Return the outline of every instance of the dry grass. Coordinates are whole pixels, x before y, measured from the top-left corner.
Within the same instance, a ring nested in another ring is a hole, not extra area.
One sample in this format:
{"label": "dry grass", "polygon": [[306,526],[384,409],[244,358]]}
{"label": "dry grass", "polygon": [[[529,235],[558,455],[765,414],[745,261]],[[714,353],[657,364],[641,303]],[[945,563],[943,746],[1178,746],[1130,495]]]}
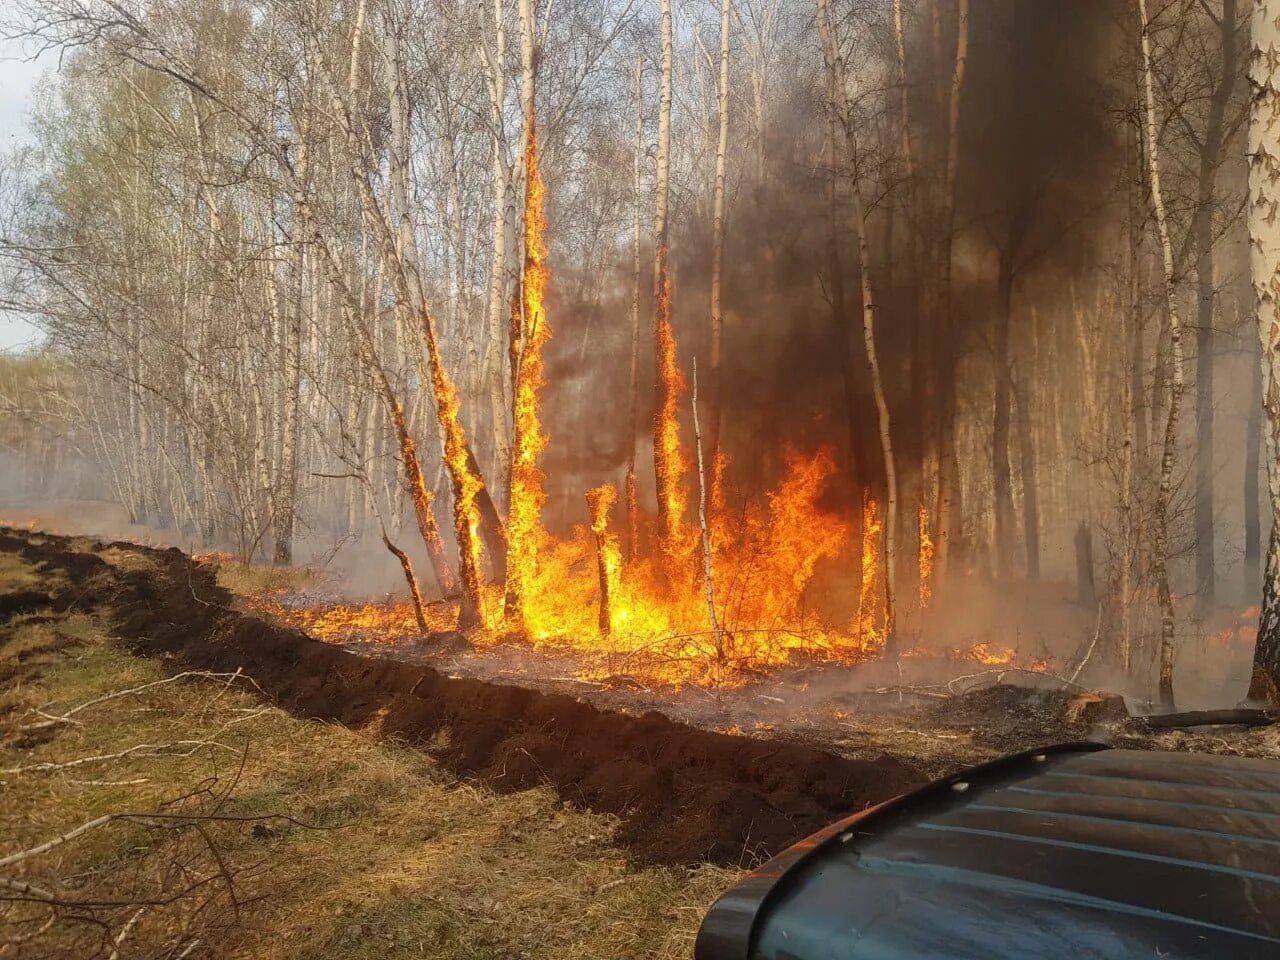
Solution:
{"label": "dry grass", "polygon": [[42,584],[51,582],[48,578],[35,570],[35,568],[18,557],[10,554],[0,553],[0,593],[6,593],[34,589]]}
{"label": "dry grass", "polygon": [[263,564],[245,564],[228,557],[219,556],[209,558],[206,562],[216,563],[218,584],[238,596],[255,597],[273,594],[302,591],[315,584],[319,578],[314,570],[304,567],[280,567]]}
{"label": "dry grass", "polygon": [[[642,958],[689,957],[695,929],[708,903],[736,876],[728,870],[635,869],[610,842],[613,821],[567,808],[545,788],[502,797],[455,780],[420,751],[338,727],[297,720],[262,704],[246,682],[195,678],[148,688],[80,710],[69,724],[46,721],[92,699],[163,679],[158,664],[130,656],[114,646],[94,619],[76,616],[50,621],[22,617],[0,626],[0,670],[16,671],[0,698],[0,859],[105,813],[214,809],[211,797],[227,794],[219,815],[254,818],[283,813],[293,818],[208,823],[211,855],[196,835],[158,832],[144,825],[112,824],[24,863],[18,878],[77,897],[141,895],[175,883],[173,864],[183,863],[187,877],[204,869],[213,880],[185,902],[143,909],[127,932],[119,956],[175,956],[197,940],[190,957],[319,958]],[[99,912],[107,932],[64,915],[30,944],[16,946],[5,956],[104,956],[137,909],[133,905]],[[52,770],[30,768],[175,741],[207,741],[184,756],[135,755]],[[38,573],[0,556],[0,593],[39,586]],[[31,927],[11,924],[41,912],[0,900],[0,941]],[[233,902],[225,877],[235,880]]]}

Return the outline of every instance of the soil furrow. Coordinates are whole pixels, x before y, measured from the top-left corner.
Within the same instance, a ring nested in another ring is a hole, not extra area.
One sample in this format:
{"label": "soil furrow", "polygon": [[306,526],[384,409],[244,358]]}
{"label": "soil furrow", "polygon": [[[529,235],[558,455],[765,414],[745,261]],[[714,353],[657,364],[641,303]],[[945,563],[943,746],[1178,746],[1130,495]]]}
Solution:
{"label": "soil furrow", "polygon": [[97,610],[137,654],[171,659],[177,668],[246,672],[276,704],[296,715],[375,729],[382,735],[419,743],[456,775],[477,778],[501,793],[549,784],[565,802],[620,817],[619,841],[639,862],[751,864],[833,820],[917,786],[919,775],[894,759],[848,760],[806,746],[779,744],[700,730],[652,712],[639,717],[600,709],[569,697],[465,678],[451,678],[422,665],[364,657],[234,609],[232,595],[217,584],[214,573],[181,552],[120,543],[109,545],[151,560],[128,570],[100,558],[89,541],[0,529],[0,548],[63,573],[69,586],[49,598],[53,608]]}

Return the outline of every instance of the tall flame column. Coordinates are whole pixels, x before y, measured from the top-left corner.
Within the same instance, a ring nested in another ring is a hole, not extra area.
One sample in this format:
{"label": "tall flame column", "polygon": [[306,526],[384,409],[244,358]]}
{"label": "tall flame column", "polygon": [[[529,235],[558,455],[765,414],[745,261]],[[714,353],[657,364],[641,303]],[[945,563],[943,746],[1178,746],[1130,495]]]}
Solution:
{"label": "tall flame column", "polygon": [[526,174],[524,235],[525,254],[520,296],[514,305],[512,327],[521,330],[519,355],[515,373],[514,424],[508,526],[508,547],[505,607],[508,618],[522,626],[529,587],[536,570],[538,545],[542,535],[540,513],[545,500],[544,477],[536,462],[547,441],[541,429],[538,404],[543,378],[543,351],[550,334],[545,315],[544,300],[547,280],[545,239],[544,188],[539,169],[539,153],[535,122],[531,111],[526,120],[525,154]]}

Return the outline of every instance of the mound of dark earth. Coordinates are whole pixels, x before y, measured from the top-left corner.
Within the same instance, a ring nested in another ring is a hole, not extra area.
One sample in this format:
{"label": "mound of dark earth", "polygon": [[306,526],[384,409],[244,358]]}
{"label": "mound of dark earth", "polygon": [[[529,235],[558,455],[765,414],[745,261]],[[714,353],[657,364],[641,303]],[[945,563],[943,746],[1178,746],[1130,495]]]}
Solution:
{"label": "mound of dark earth", "polygon": [[49,605],[53,600],[47,593],[27,590],[0,595],[0,621],[17,616],[31,613],[44,606]]}
{"label": "mound of dark earth", "polygon": [[217,585],[213,571],[177,550],[159,550],[128,544],[110,545],[149,557],[156,570],[120,569],[95,555],[88,541],[0,529],[0,548],[64,573],[72,587],[50,599],[54,608],[100,609],[138,653],[169,658],[182,668],[245,672],[282,707],[299,716],[338,721],[356,728],[376,721],[381,732],[424,744],[439,761],[460,775],[476,777],[502,792],[550,784],[565,802],[621,818],[619,840],[640,862],[750,864],[840,817],[920,785],[920,776],[894,759],[850,760],[802,746],[719,734],[677,723],[655,712],[639,717],[599,709],[569,697],[468,679],[452,679],[421,665],[360,656],[233,609],[231,595]]}

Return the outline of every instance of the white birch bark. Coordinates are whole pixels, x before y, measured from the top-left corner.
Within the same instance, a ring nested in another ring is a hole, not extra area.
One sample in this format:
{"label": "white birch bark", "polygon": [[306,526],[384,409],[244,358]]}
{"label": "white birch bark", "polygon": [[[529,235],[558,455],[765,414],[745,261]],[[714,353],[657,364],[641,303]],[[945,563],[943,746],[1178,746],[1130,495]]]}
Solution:
{"label": "white birch bark", "polygon": [[1251,52],[1248,74],[1252,94],[1249,130],[1249,220],[1251,273],[1261,351],[1261,374],[1268,489],[1272,523],[1264,575],[1261,611],[1249,697],[1280,705],[1280,546],[1276,540],[1280,529],[1280,326],[1280,0],[1251,0]]}
{"label": "white birch bark", "polygon": [[1146,0],[1137,0],[1142,26],[1141,42],[1143,67],[1144,123],[1151,194],[1164,269],[1165,303],[1170,355],[1168,378],[1168,406],[1164,431],[1156,507],[1153,562],[1161,614],[1159,692],[1162,705],[1172,710],[1174,703],[1173,679],[1175,644],[1175,613],[1169,574],[1169,513],[1177,448],[1177,429],[1184,386],[1182,328],[1176,301],[1176,281],[1173,253],[1161,182],[1160,149],[1156,112],[1152,61]]}

